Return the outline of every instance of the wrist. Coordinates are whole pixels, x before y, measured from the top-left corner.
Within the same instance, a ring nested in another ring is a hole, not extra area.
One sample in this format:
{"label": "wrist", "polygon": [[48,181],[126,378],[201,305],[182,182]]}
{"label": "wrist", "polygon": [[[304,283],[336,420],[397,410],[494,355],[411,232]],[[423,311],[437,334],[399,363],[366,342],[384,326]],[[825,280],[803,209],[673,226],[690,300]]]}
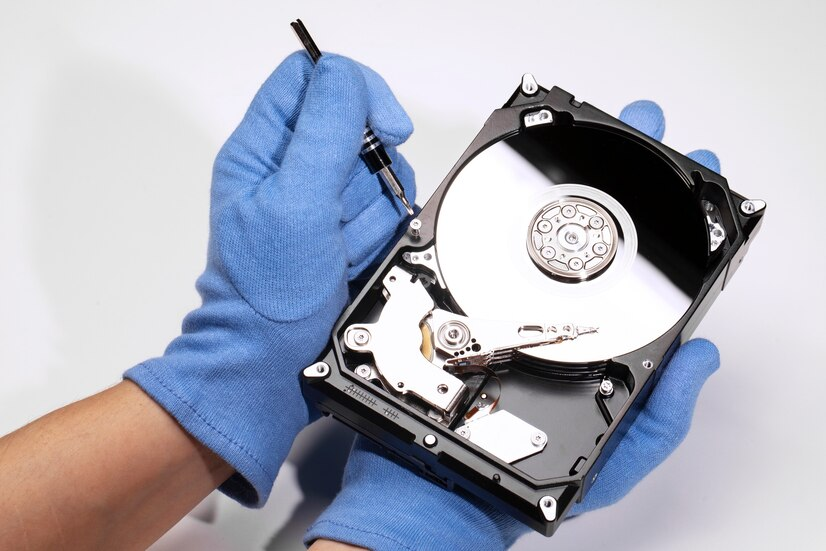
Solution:
{"label": "wrist", "polygon": [[276,475],[290,448],[295,437],[312,417],[300,390],[297,372],[312,362],[326,343],[327,336],[312,338],[318,332],[312,320],[281,323],[268,320],[257,314],[241,300],[227,302],[213,301],[190,313],[184,321],[182,334],[171,343],[162,357],[148,360],[126,372],[124,377],[137,384],[175,419],[186,431],[232,466],[237,472],[221,486],[221,490],[245,505],[260,506],[266,501]]}

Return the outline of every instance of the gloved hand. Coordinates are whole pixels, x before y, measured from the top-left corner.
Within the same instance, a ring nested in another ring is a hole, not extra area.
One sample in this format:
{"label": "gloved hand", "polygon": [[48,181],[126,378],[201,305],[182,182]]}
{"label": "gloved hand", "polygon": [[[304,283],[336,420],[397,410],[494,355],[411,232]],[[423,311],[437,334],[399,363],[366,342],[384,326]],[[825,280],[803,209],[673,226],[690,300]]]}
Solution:
{"label": "gloved hand", "polygon": [[304,52],[289,56],[264,83],[241,123],[218,154],[214,167],[207,267],[196,283],[203,305],[185,317],[181,335],[170,344],[162,357],[148,360],[125,373],[193,435],[238,470],[220,489],[243,503],[259,507],[266,501],[278,470],[295,437],[313,416],[300,392],[298,372],[315,361],[328,342],[332,327],[348,299],[347,284],[379,255],[407,214],[359,158],[364,128],[368,122],[387,148],[408,197],[414,201],[413,170],[393,148],[408,138],[413,125],[381,77],[369,69],[341,56],[324,55],[314,68]]}
{"label": "gloved hand", "polygon": [[[362,437],[357,437],[345,471],[342,490],[330,506],[310,528],[305,537],[305,544],[320,539],[339,541],[379,551],[405,549],[421,551],[446,549],[499,550],[509,547],[530,529],[508,515],[461,491],[450,492],[420,477],[395,461],[379,446]],[[673,356],[643,409],[601,471],[598,478],[582,502],[574,506],[571,514],[579,514],[610,505],[622,498],[644,477],[671,454],[686,436],[699,392],[704,382],[719,366],[719,355],[715,346],[705,339],[688,341]],[[626,106],[620,117],[623,121],[658,140],[662,139],[665,126],[663,113],[654,102],[639,101]],[[713,170],[719,172],[719,161],[711,151],[699,150],[688,155]]]}

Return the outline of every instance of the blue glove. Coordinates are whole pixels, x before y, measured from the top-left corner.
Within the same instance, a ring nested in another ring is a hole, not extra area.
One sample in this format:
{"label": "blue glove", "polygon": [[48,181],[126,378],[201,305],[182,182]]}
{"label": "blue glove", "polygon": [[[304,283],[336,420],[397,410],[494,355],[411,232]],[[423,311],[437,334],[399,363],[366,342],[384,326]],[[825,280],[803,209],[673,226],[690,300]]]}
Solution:
{"label": "blue glove", "polygon": [[373,71],[341,56],[325,55],[314,68],[304,52],[289,56],[261,87],[243,120],[216,157],[211,194],[210,227],[207,267],[196,283],[203,305],[185,317],[181,335],[168,346],[163,357],[148,360],[125,373],[178,421],[182,427],[232,465],[238,471],[220,489],[248,506],[263,506],[295,436],[314,415],[301,395],[298,371],[316,360],[330,338],[332,327],[348,299],[348,283],[378,256],[407,214],[359,158],[364,128],[368,122],[386,146],[408,197],[414,200],[413,171],[394,148],[412,134],[411,122],[383,80]]}
{"label": "blue glove", "polygon": [[[530,529],[508,515],[461,491],[450,492],[420,477],[395,461],[379,446],[362,437],[357,437],[345,471],[342,489],[331,505],[310,528],[305,537],[305,543],[320,539],[339,541],[379,551],[405,549],[421,551],[443,549],[498,550],[507,548]],[[613,504],[624,496],[644,477],[671,454],[686,436],[698,395],[705,381],[719,366],[719,355],[715,345],[699,338],[684,344],[671,359],[645,406],[601,471],[598,478],[583,501],[575,505],[571,514],[579,514]],[[626,106],[620,117],[623,121],[658,140],[662,139],[665,125],[662,111],[654,102],[639,101]],[[712,152],[700,150],[688,155],[719,173],[719,162]]]}

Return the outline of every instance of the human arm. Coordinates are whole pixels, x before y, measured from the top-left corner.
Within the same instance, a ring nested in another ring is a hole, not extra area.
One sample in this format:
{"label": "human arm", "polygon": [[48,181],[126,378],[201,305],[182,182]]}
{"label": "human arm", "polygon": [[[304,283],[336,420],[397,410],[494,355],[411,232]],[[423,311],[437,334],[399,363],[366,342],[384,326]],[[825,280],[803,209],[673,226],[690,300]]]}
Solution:
{"label": "human arm", "polygon": [[105,391],[57,410],[0,439],[0,549],[145,549],[232,474],[233,468],[183,430],[180,425],[133,383],[125,381]]}
{"label": "human arm", "polygon": [[300,395],[298,371],[313,362],[327,344],[333,323],[348,298],[348,283],[378,256],[406,214],[359,158],[363,130],[367,121],[385,144],[411,201],[415,196],[412,169],[394,149],[412,133],[412,125],[383,80],[368,68],[339,56],[327,55],[314,68],[303,52],[288,57],[261,87],[244,118],[216,158],[211,192],[210,235],[206,269],[196,284],[203,304],[185,318],[181,333],[160,357],[148,360],[126,372],[127,382],[47,416],[4,438],[0,461],[0,504],[1,548],[77,548],[106,543],[105,548],[145,547],[217,486],[236,499],[251,506],[262,506],[296,434],[316,415]]}
{"label": "human arm", "polygon": [[[451,493],[418,476],[397,462],[379,446],[359,436],[345,471],[342,490],[330,507],[309,530],[306,540],[333,539],[376,549],[504,549],[529,530],[507,515],[459,490]],[[599,473],[599,477],[581,503],[576,504],[570,514],[575,515],[612,504],[621,498],[675,449],[686,435],[698,394],[707,377],[719,367],[719,356],[713,344],[703,340],[688,342],[674,354],[643,409]],[[623,111],[621,119],[657,139],[661,139],[664,131],[664,119],[659,108],[651,102],[635,102]],[[719,166],[714,155],[706,151],[691,152],[691,157],[718,172]]]}

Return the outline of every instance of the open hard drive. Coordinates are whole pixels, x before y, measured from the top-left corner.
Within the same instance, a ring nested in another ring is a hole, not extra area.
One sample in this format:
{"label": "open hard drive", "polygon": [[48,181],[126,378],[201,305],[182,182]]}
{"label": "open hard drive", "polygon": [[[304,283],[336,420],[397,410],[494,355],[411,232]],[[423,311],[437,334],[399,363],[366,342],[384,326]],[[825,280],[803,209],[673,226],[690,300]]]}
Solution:
{"label": "open hard drive", "polygon": [[322,360],[302,371],[303,392],[324,411],[384,445],[433,480],[448,487],[458,485],[494,504],[545,535],[551,535],[574,503],[583,497],[655,385],[661,367],[689,335],[737,269],[762,220],[766,203],[731,192],[724,178],[558,88],[545,90],[528,74],[503,108],[497,109],[334,328],[331,348]]}

